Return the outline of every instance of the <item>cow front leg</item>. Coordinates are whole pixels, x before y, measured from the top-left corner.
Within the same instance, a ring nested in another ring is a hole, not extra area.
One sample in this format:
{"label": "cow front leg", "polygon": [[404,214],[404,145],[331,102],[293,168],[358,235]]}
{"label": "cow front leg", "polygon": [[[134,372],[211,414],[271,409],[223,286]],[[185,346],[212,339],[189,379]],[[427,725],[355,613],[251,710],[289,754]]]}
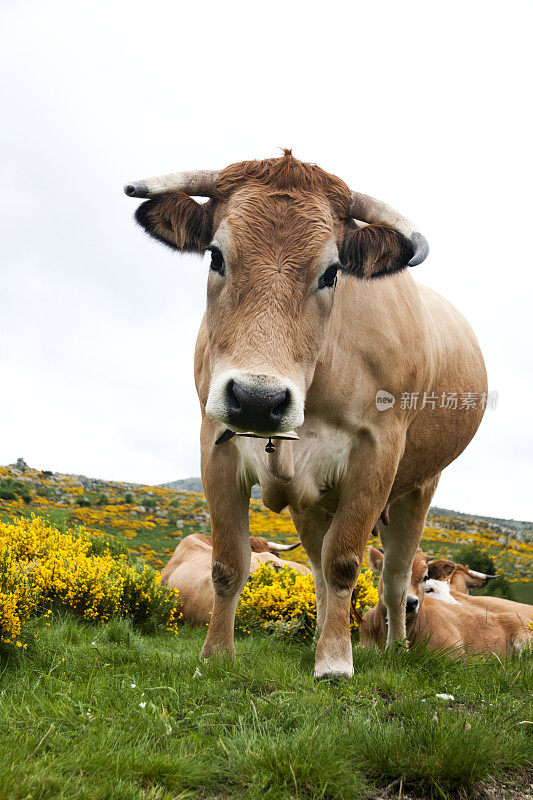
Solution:
{"label": "cow front leg", "polygon": [[382,448],[374,438],[363,438],[358,448],[354,448],[354,454],[345,479],[337,510],[323,542],[321,559],[327,594],[327,610],[321,634],[317,645],[315,661],[315,677],[320,678],[336,679],[353,676],[353,662],[350,623],[351,597],[361,568],[365,547],[376,520],[385,506],[395,476],[403,441],[399,433],[394,437],[391,432]]}
{"label": "cow front leg", "polygon": [[248,512],[250,495],[240,481],[239,453],[231,441],[214,447],[215,432],[208,419],[202,426],[202,479],[210,515],[213,545],[212,578],[215,598],[206,638],[201,655],[206,658],[216,654],[234,654],[234,632],[235,614],[240,593],[249,575],[251,550],[249,540]]}
{"label": "cow front leg", "polygon": [[360,547],[351,546],[349,540],[341,540],[337,537],[324,542],[324,550],[322,560],[326,589],[327,604],[325,616],[317,646],[315,661],[315,676],[319,679],[336,679],[342,677],[350,678],[353,674],[353,662],[350,623],[350,611],[351,597],[359,572],[362,559],[362,552],[355,553],[364,549],[364,544]]}

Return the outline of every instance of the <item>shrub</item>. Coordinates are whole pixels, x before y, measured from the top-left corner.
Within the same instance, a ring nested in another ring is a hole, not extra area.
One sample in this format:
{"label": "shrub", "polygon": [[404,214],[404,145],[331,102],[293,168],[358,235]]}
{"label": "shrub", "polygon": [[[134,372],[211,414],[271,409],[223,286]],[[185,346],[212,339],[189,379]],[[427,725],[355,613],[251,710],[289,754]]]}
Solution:
{"label": "shrub", "polygon": [[92,506],[92,502],[90,498],[84,495],[80,495],[76,500],[76,503],[81,507],[90,507]]}
{"label": "shrub", "polygon": [[123,574],[122,596],[121,601],[122,612],[136,624],[142,627],[154,627],[154,624],[163,624],[168,631],[177,632],[178,623],[182,616],[177,600],[179,591],[171,589],[163,589],[159,586],[160,574],[148,565],[132,567],[128,567]]}
{"label": "shrub", "polygon": [[16,500],[18,497],[26,503],[31,503],[31,495],[27,483],[11,478],[7,478],[0,481],[0,499],[8,501]]}
{"label": "shrub", "polygon": [[127,556],[127,548],[121,537],[99,531],[87,532],[87,537],[91,544],[88,554],[100,556],[109,553],[115,558],[122,555]]}
{"label": "shrub", "polygon": [[124,496],[124,502],[127,504],[132,504],[134,501],[134,497],[132,493],[131,492],[127,492]]}
{"label": "shrub", "polygon": [[159,587],[159,576],[150,567],[136,568],[129,564],[125,554],[117,551],[124,548],[113,536],[99,542],[96,534],[91,534],[84,529],[62,531],[38,517],[33,516],[29,519],[21,517],[12,523],[0,523],[0,643],[16,643],[25,621],[32,615],[42,614],[51,609],[61,609],[90,622],[108,621],[113,614],[130,617],[135,624],[161,626],[175,634],[181,616],[178,591]]}
{"label": "shrub", "polygon": [[155,508],[157,505],[157,500],[154,498],[147,496],[140,498],[139,503],[141,505],[147,508]]}
{"label": "shrub", "polygon": [[7,644],[12,643],[19,647],[25,647],[20,638],[23,626],[30,616],[40,598],[40,594],[32,578],[30,570],[22,568],[20,564],[14,557],[9,547],[5,543],[0,545],[0,644]]}
{"label": "shrub", "polygon": [[[312,575],[303,575],[289,566],[278,568],[271,563],[265,561],[250,577],[241,594],[237,610],[236,623],[236,630],[243,633],[261,630],[271,633],[277,638],[294,638],[305,640],[313,638],[316,622],[316,602]],[[378,602],[378,590],[374,587],[371,569],[361,573],[358,579],[352,600],[352,630],[357,629],[361,615]]]}

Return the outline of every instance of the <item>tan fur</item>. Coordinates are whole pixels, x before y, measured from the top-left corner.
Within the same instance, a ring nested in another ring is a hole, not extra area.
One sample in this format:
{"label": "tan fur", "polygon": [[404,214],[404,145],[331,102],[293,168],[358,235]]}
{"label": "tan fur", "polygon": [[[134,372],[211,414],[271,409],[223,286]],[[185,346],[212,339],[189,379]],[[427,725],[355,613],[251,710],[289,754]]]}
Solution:
{"label": "tan fur", "polygon": [[[183,620],[193,625],[204,625],[209,622],[214,602],[214,590],[211,575],[213,555],[213,549],[211,537],[204,534],[192,534],[187,536],[178,544],[161,575],[161,583],[179,590]],[[279,568],[285,565],[297,570],[301,574],[309,574],[309,569],[303,565],[281,559],[270,551],[267,540],[262,537],[249,537],[252,553],[250,564],[250,575],[263,563],[268,562]]]}
{"label": "tan fur", "polygon": [[[212,521],[214,555],[215,605],[203,655],[233,651],[233,618],[239,593],[249,572],[248,505],[251,484],[260,482],[265,504],[276,512],[288,505],[313,566],[321,634],[317,647],[316,674],[320,677],[336,672],[352,674],[349,617],[350,600],[369,535],[386,504],[390,502],[390,526],[380,525],[385,552],[385,591],[390,619],[389,640],[405,638],[405,599],[413,557],[420,540],[425,516],[441,471],[462,452],[478,428],[483,412],[481,408],[454,411],[438,407],[442,392],[485,392],[487,387],[483,361],[476,338],[461,314],[432,290],[415,283],[404,267],[412,247],[397,231],[379,223],[360,228],[348,216],[350,193],[343,181],[286,153],[282,158],[232,165],[218,175],[217,191],[194,235],[200,252],[205,219],[212,219],[211,235],[225,252],[226,276],[210,273],[206,314],[198,336],[195,358],[195,378],[202,411],[202,477]],[[292,468],[284,471],[265,452],[262,440],[235,438],[220,447],[213,444],[225,426],[205,413],[211,384],[228,369],[290,381],[305,398],[305,417],[296,442],[285,442],[279,447],[293,452],[281,459]],[[437,408],[400,408],[401,392],[435,393]],[[337,258],[343,266],[335,289],[317,291],[318,276]],[[167,235],[170,245],[185,241],[182,212],[176,207]],[[378,412],[374,399],[381,388],[397,397],[395,407]],[[159,198],[149,208],[155,215]]]}
{"label": "tan fur", "polygon": [[470,605],[473,607],[499,613],[508,613],[518,615],[522,620],[526,622],[533,618],[533,606],[504,598],[482,595],[484,596],[472,596],[468,594],[459,592],[452,589],[451,593],[454,599],[464,605]]}
{"label": "tan fur", "polygon": [[[427,555],[418,548],[413,563],[409,593],[418,597],[420,604],[418,614],[407,615],[407,637],[410,644],[426,640],[430,649],[457,648],[457,655],[473,654],[507,653],[514,647],[531,641],[533,634],[528,624],[533,608],[529,612],[528,616],[515,613],[507,606],[503,612],[471,601],[488,599],[471,597],[454,593],[454,597],[460,601],[462,605],[451,605],[424,594],[423,580],[426,575],[437,580],[449,577],[455,565],[444,558],[429,563]],[[381,646],[385,644],[387,628],[386,620],[387,610],[383,597],[383,580],[381,576],[378,589],[379,593],[378,605],[365,614],[361,623],[361,641],[365,644],[376,644]],[[381,571],[383,562],[381,554],[374,548],[370,548],[369,562],[374,570]]]}

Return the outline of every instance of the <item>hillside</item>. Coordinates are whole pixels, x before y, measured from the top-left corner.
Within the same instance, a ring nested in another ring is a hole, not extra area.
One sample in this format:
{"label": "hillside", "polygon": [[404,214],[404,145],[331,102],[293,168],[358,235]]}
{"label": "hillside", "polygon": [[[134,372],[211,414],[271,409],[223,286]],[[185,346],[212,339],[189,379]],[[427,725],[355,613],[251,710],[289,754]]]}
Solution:
{"label": "hillside", "polygon": [[[430,508],[428,519],[449,519],[457,526],[464,526],[481,524],[498,532],[499,536],[515,538],[520,541],[533,542],[533,522],[509,520],[501,518],[487,517],[460,512],[435,506]],[[180,491],[187,491],[202,493],[203,488],[200,476],[181,479],[161,484],[162,487]],[[256,485],[252,489],[252,498],[261,499],[260,487]]]}
{"label": "hillside", "polygon": [[[203,493],[203,485],[200,477],[192,477],[184,479],[180,479],[162,484],[160,485],[164,488],[169,488],[178,491],[191,491],[199,493]],[[261,491],[259,485],[252,486],[252,499],[261,499]]]}
{"label": "hillside", "polygon": [[[20,458],[17,463],[0,468],[0,518],[6,519],[33,513],[46,516],[57,523],[83,525],[90,529],[99,529],[124,538],[131,557],[139,557],[160,570],[183,536],[199,531],[210,533],[210,522],[204,495],[197,489],[202,485],[198,477],[159,486],[107,481],[31,468]],[[433,555],[446,556],[460,560],[465,548],[473,549],[491,558],[512,584],[516,599],[533,602],[533,527],[531,523],[474,516],[435,507],[430,510],[421,546]],[[278,516],[266,509],[258,499],[251,499],[250,530],[252,534],[286,542],[296,541],[297,535],[287,510]],[[298,549],[291,554],[291,559],[306,562],[306,554]]]}

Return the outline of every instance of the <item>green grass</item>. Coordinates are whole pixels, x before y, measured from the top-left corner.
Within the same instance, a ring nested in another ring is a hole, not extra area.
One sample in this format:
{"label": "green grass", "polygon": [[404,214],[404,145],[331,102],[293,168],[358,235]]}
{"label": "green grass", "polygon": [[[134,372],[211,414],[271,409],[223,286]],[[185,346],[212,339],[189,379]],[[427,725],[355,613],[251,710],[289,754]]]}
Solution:
{"label": "green grass", "polygon": [[[219,659],[204,664],[198,661],[204,631],[184,628],[177,637],[140,635],[121,619],[96,628],[57,616],[47,628],[37,621],[30,623],[40,632],[28,651],[2,653],[0,677],[0,800],[175,800],[189,798],[272,800],[293,797],[302,800],[376,798],[392,782],[401,778],[403,789],[423,797],[448,798],[460,791],[467,797],[477,783],[490,778],[520,780],[520,775],[533,759],[530,735],[532,726],[517,724],[532,717],[527,705],[532,686],[532,665],[530,655],[501,662],[496,659],[463,661],[419,648],[407,653],[354,648],[356,678],[335,686],[312,680],[312,648],[253,636],[237,640],[238,661]],[[435,694],[445,692],[455,695],[453,701],[440,701]]]}
{"label": "green grass", "polygon": [[516,601],[528,604],[533,606],[533,583],[530,581],[526,582],[522,580],[512,584],[513,596]]}

